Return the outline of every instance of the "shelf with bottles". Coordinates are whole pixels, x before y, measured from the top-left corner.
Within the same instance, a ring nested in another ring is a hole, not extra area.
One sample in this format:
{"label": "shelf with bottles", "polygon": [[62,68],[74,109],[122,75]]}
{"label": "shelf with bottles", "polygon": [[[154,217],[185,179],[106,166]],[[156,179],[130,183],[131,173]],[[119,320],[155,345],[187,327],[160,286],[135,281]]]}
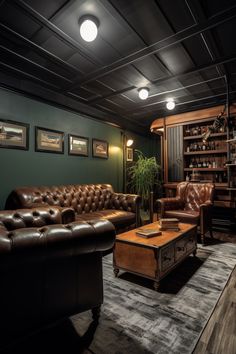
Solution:
{"label": "shelf with bottles", "polygon": [[[226,137],[227,135],[227,133],[225,132],[220,132],[218,133],[212,133],[208,139],[211,139],[217,137]],[[201,135],[189,136],[184,136],[184,138],[182,139],[187,140],[202,139],[202,133]]]}
{"label": "shelf with bottles", "polygon": [[185,141],[184,146],[184,154],[195,153],[207,154],[208,153],[219,153],[217,154],[223,153],[227,154],[227,145],[224,139],[222,139],[218,137],[213,140],[205,141],[197,141],[197,140],[189,142]]}
{"label": "shelf with bottles", "polygon": [[191,171],[196,170],[194,171],[199,171],[206,172],[213,171],[217,172],[215,171],[221,172],[219,171],[224,172],[225,170],[225,168],[214,168],[210,167],[212,168],[193,167],[194,168],[184,168],[184,171]]}
{"label": "shelf with bottles", "polygon": [[184,140],[198,139],[202,139],[203,135],[207,134],[209,131],[209,139],[211,138],[223,136],[227,136],[227,129],[225,125],[220,127],[216,130],[215,128],[213,131],[213,125],[215,118],[213,118],[208,120],[203,122],[204,121],[199,122],[191,123],[185,126],[184,131]]}
{"label": "shelf with bottles", "polygon": [[194,154],[197,156],[189,158],[186,157],[185,161],[184,162],[184,167],[187,168],[193,169],[194,168],[202,168],[207,170],[220,168],[221,169],[226,170],[225,166],[226,164],[226,155],[222,154],[223,155],[209,155],[199,156],[198,154]]}
{"label": "shelf with bottles", "polygon": [[184,152],[184,155],[188,156],[189,154],[189,156],[194,155],[200,155],[215,154],[223,154],[227,153],[227,149],[220,149],[218,150],[212,150],[200,151],[196,151]]}

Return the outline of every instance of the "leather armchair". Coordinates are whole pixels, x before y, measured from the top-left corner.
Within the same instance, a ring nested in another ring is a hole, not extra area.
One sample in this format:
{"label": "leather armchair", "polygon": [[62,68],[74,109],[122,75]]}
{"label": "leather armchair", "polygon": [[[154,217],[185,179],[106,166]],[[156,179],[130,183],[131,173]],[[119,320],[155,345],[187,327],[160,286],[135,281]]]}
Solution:
{"label": "leather armchair", "polygon": [[209,231],[212,238],[212,212],[214,193],[214,183],[200,183],[182,182],[177,185],[176,198],[162,198],[157,201],[159,205],[160,213],[160,218],[178,218],[181,222],[186,223],[195,224],[199,225],[200,229],[201,239],[203,245],[205,242],[205,234]]}
{"label": "leather armchair", "polygon": [[95,220],[88,223],[84,221],[61,225],[62,215],[58,207],[41,207],[43,208],[22,209],[11,211],[0,211],[0,277],[1,281],[0,302],[0,328],[1,338],[0,349],[15,340],[58,320],[86,310],[92,310],[94,320],[98,319],[101,304],[103,300],[102,253],[113,247],[115,236],[114,226],[108,220]]}

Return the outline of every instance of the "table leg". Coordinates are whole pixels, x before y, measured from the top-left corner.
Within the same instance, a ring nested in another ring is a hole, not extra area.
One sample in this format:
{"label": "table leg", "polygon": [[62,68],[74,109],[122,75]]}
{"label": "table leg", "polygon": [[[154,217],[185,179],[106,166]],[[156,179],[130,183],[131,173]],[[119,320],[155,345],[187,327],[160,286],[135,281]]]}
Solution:
{"label": "table leg", "polygon": [[154,289],[156,291],[158,291],[160,284],[160,282],[158,281],[154,281],[154,285],[153,283]]}
{"label": "table leg", "polygon": [[114,268],[113,271],[116,278],[117,276],[118,278],[119,270],[118,268]]}
{"label": "table leg", "polygon": [[197,252],[196,248],[193,252],[193,256],[196,257]]}

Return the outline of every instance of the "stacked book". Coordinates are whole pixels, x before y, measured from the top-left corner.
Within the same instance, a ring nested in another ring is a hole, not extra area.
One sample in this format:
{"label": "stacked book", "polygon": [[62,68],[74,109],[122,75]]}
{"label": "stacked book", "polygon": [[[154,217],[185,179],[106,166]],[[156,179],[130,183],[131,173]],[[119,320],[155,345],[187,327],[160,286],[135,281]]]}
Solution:
{"label": "stacked book", "polygon": [[163,218],[161,219],[160,220],[160,230],[170,230],[179,231],[179,220],[176,218]]}

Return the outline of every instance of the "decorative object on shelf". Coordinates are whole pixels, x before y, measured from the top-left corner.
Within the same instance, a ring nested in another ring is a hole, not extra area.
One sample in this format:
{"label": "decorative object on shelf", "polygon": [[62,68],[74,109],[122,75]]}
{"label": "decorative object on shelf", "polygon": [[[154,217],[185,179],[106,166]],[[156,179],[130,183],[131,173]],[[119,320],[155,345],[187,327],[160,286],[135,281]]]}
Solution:
{"label": "decorative object on shelf", "polygon": [[217,117],[213,123],[211,127],[210,125],[206,131],[202,136],[203,143],[204,142],[206,142],[212,133],[215,132],[220,131],[221,129],[223,130],[226,125],[226,119],[224,116],[225,111],[227,106],[227,104],[226,103],[222,111]]}
{"label": "decorative object on shelf", "polygon": [[109,145],[107,141],[96,139],[92,139],[92,149],[93,157],[104,158],[104,159],[108,159],[109,153],[108,155],[108,151]]}
{"label": "decorative object on shelf", "polygon": [[39,127],[35,127],[35,151],[41,152],[56,153],[63,154],[64,152],[64,133],[60,131]]}
{"label": "decorative object on shelf", "polygon": [[89,142],[89,138],[75,135],[68,134],[68,154],[70,155],[79,156],[83,156],[87,157],[88,156]]}
{"label": "decorative object on shelf", "polygon": [[20,149],[24,150],[28,150],[29,148],[29,124],[7,120],[0,119],[0,148]]}

